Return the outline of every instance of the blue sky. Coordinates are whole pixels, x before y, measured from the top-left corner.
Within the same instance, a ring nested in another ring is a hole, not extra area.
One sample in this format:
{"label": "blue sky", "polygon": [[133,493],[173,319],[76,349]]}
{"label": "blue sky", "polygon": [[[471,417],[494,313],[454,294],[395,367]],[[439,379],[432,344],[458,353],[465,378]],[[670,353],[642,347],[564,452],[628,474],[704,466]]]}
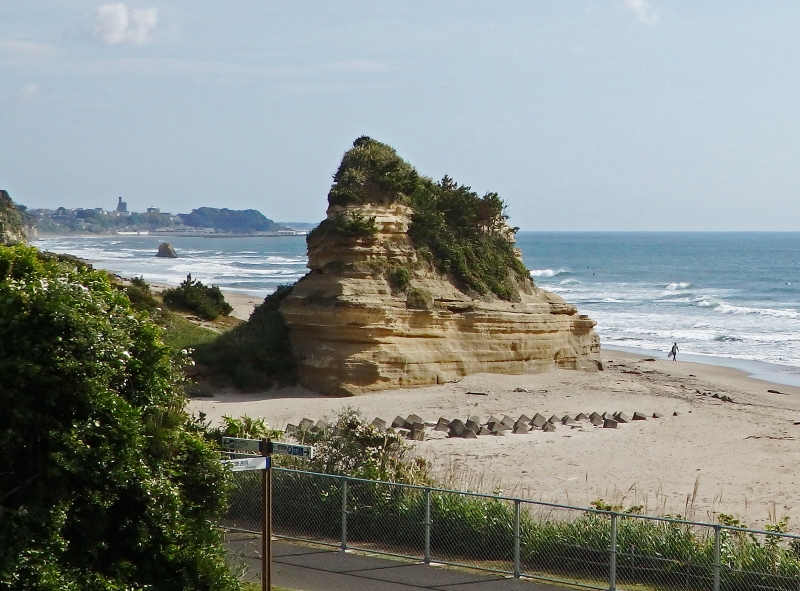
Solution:
{"label": "blue sky", "polygon": [[112,207],[121,195],[135,211],[153,205],[175,213],[206,205],[258,209],[270,218],[285,221],[317,221],[324,216],[327,191],[341,156],[357,136],[368,135],[391,145],[422,173],[437,179],[446,174],[480,192],[497,191],[508,203],[512,223],[527,230],[800,230],[800,36],[800,4],[793,2],[689,2],[646,0],[572,1],[393,1],[153,0],[104,3],[78,0],[2,0],[0,11],[0,186],[29,207]]}

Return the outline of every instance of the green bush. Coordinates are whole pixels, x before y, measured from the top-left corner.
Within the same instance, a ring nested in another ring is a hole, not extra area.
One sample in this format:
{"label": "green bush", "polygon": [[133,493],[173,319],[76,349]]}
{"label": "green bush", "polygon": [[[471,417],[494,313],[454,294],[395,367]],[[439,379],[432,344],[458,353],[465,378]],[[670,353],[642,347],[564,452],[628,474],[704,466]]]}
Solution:
{"label": "green bush", "polygon": [[304,430],[296,433],[295,438],[303,444],[315,446],[316,457],[311,460],[301,460],[304,469],[329,474],[344,474],[361,478],[420,484],[428,481],[427,464],[423,459],[413,456],[411,448],[401,436],[394,432],[380,430],[365,422],[357,411],[347,408],[339,412],[329,430]]}
{"label": "green bush", "polygon": [[328,195],[329,205],[348,205],[372,203],[384,204],[403,199],[403,195],[410,195],[415,189],[419,181],[419,176],[413,167],[400,158],[391,147],[376,141],[366,136],[362,136],[355,141],[352,149],[345,154],[339,168],[334,176],[334,183]]}
{"label": "green bush", "polygon": [[281,285],[258,306],[253,311],[248,321],[238,325],[209,343],[198,346],[194,353],[194,358],[198,363],[211,368],[219,375],[225,376],[233,382],[236,387],[246,390],[268,387],[274,382],[289,383],[296,379],[296,370],[292,356],[287,327],[279,311],[280,304],[292,291],[293,285]]}
{"label": "green bush", "polygon": [[410,270],[404,266],[394,266],[389,269],[387,273],[387,279],[392,288],[398,291],[405,291],[409,289],[412,275]]}
{"label": "green bush", "polygon": [[234,309],[225,301],[224,296],[217,286],[206,286],[199,281],[192,280],[189,274],[179,287],[163,290],[162,297],[165,304],[175,309],[192,313],[206,320],[213,320],[222,315],[228,316]]}
{"label": "green bush", "polygon": [[434,306],[434,298],[428,291],[420,288],[410,288],[407,293],[406,305],[408,309],[431,310]]}
{"label": "green bush", "polygon": [[355,213],[336,213],[331,217],[324,220],[307,235],[307,244],[312,242],[323,236],[330,235],[338,235],[347,237],[364,238],[368,238],[377,234],[378,230],[374,217],[367,218],[361,214]]}
{"label": "green bush", "polygon": [[409,235],[417,248],[425,249],[423,258],[429,257],[439,272],[451,275],[462,288],[482,294],[492,294],[510,301],[517,297],[519,281],[529,281],[529,273],[516,254],[514,248],[514,230],[506,225],[505,204],[496,193],[488,193],[481,198],[468,187],[458,185],[447,176],[442,181],[421,183],[409,199],[413,212]]}
{"label": "green bush", "polygon": [[133,277],[130,281],[131,285],[127,286],[125,290],[133,308],[140,311],[144,311],[153,312],[158,306],[159,302],[153,295],[149,284],[141,277]]}
{"label": "green bush", "polygon": [[228,574],[220,533],[211,525],[224,514],[231,477],[219,463],[218,454],[184,412],[182,357],[161,342],[161,329],[132,309],[126,295],[112,286],[107,274],[64,263],[28,247],[0,247],[0,419],[0,588],[16,590],[76,590],[108,591],[126,589],[184,590],[238,589],[238,583]]}

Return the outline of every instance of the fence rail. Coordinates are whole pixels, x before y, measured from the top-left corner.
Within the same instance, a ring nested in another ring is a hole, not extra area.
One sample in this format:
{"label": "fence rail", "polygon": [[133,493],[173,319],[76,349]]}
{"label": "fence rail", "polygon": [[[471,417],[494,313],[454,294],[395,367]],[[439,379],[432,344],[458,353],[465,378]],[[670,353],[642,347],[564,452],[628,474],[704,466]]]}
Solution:
{"label": "fence rail", "polygon": [[[688,591],[800,591],[800,536],[772,531],[764,531],[660,517],[638,515],[475,493],[273,468],[273,534],[278,537],[438,563],[454,565],[594,589],[684,589]],[[221,526],[233,530],[259,533],[263,503],[259,472],[237,472],[230,509]]]}

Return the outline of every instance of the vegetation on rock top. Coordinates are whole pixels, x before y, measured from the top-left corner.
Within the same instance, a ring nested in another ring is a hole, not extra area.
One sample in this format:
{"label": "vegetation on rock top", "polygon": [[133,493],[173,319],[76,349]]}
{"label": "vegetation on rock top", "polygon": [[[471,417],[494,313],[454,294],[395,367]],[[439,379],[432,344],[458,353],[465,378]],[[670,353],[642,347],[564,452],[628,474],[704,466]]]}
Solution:
{"label": "vegetation on rock top", "polygon": [[[402,202],[412,209],[409,235],[422,258],[429,261],[439,272],[450,276],[461,289],[483,295],[493,294],[505,300],[516,299],[521,284],[530,281],[529,273],[516,254],[514,247],[514,236],[517,229],[507,226],[506,204],[495,192],[480,196],[465,185],[460,185],[447,176],[437,182],[420,175],[389,146],[367,137],[359,137],[343,158],[328,196],[329,204],[343,206]],[[325,233],[336,232],[343,235],[359,235],[348,231],[349,226],[335,216],[324,221],[309,237],[310,242]]]}

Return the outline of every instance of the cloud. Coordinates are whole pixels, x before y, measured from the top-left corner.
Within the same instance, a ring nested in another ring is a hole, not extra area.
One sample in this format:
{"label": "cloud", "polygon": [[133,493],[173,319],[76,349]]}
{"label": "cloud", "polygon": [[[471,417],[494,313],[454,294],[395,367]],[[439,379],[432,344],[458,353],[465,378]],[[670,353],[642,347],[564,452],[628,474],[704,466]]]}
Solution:
{"label": "cloud", "polygon": [[38,60],[55,56],[58,51],[56,47],[48,44],[19,40],[9,39],[7,40],[0,40],[0,50],[4,50],[19,57]]}
{"label": "cloud", "polygon": [[156,26],[158,19],[157,9],[153,7],[144,9],[130,9],[123,3],[111,3],[101,5],[97,10],[93,24],[93,34],[97,40],[106,45],[139,45],[147,41],[150,31]]}
{"label": "cloud", "polygon": [[625,0],[625,4],[626,8],[633,12],[639,21],[648,25],[654,25],[658,22],[659,17],[655,10],[650,6],[647,0]]}

